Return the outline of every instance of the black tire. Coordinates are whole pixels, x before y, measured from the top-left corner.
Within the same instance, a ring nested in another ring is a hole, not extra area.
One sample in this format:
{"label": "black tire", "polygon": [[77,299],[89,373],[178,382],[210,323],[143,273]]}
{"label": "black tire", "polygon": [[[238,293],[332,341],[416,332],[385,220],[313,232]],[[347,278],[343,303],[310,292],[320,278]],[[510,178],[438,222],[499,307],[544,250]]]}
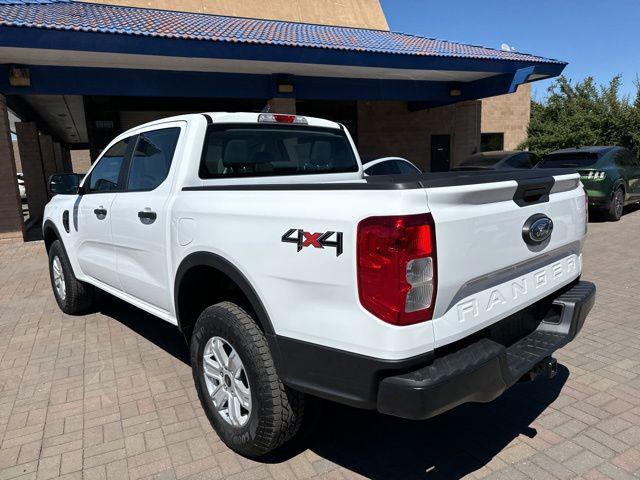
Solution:
{"label": "black tire", "polygon": [[[71,265],[65,250],[60,240],[55,240],[52,244],[49,250],[49,270],[53,293],[60,309],[65,313],[71,315],[75,315],[85,313],[93,307],[95,290],[93,286],[76,279]],[[54,277],[54,264],[60,265],[64,282],[63,287],[64,295],[56,287],[56,281]],[[60,263],[56,264],[56,259]]]}
{"label": "black tire", "polygon": [[611,205],[606,214],[608,221],[619,221],[622,217],[624,202],[624,191],[622,187],[618,187],[615,191],[612,197]]}
{"label": "black tire", "polygon": [[[210,422],[220,438],[230,448],[240,454],[249,457],[259,457],[275,450],[293,437],[299,429],[302,422],[305,405],[304,395],[285,386],[278,377],[265,336],[251,316],[233,302],[222,302],[205,309],[197,320],[190,343],[191,361],[194,380],[200,401]],[[251,409],[244,425],[231,425],[216,408],[205,381],[203,360],[206,343],[214,337],[219,337],[235,350],[243,365],[250,390]]]}

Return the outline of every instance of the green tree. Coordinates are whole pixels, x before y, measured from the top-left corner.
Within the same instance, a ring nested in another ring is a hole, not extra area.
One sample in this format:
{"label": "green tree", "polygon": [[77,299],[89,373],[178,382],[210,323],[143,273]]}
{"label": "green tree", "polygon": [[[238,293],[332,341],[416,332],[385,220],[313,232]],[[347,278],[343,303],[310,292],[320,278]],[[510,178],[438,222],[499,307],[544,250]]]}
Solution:
{"label": "green tree", "polygon": [[580,146],[597,145],[619,145],[632,149],[636,154],[640,153],[640,84],[636,81],[636,95],[632,102],[629,96],[620,96],[621,77],[617,75],[606,85],[597,86],[591,76],[574,84],[564,76],[559,77],[548,89],[549,96],[542,102],[532,100],[531,109],[531,118],[528,130],[528,138],[521,146],[542,155],[557,149]]}

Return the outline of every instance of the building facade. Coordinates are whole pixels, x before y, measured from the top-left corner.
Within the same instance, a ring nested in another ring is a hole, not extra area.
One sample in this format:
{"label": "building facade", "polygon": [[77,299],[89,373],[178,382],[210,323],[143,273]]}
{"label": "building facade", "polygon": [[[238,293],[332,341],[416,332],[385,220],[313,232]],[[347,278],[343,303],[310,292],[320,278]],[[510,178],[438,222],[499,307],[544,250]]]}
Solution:
{"label": "building facade", "polygon": [[[342,118],[358,131],[352,132],[359,140],[359,146],[365,159],[395,155],[405,157],[426,171],[431,170],[431,159],[438,148],[445,147],[448,139],[451,147],[442,154],[449,157],[449,164],[454,165],[468,156],[479,151],[507,149],[516,149],[526,138],[530,112],[530,84],[523,84],[514,93],[492,97],[451,107],[409,112],[403,102],[357,101],[352,118]],[[320,2],[312,0],[121,0],[100,0],[94,3],[122,5],[239,17],[257,18],[381,30],[390,30],[379,0],[348,0]],[[120,116],[121,129],[125,129],[175,113],[167,111],[121,111]],[[298,109],[291,102],[279,103],[273,110],[295,113]],[[326,116],[334,118],[331,111]]]}
{"label": "building facade", "polygon": [[100,3],[85,3],[74,0],[4,0],[0,5],[0,134],[8,139],[0,143],[0,201],[0,210],[6,213],[1,235],[20,234],[24,229],[15,180],[16,165],[6,112],[11,109],[20,119],[15,128],[32,224],[36,223],[48,198],[46,183],[50,174],[68,169],[86,170],[78,161],[72,163],[72,152],[88,151],[93,161],[112,138],[132,126],[162,117],[193,111],[261,111],[268,105],[273,111],[328,118],[342,123],[348,128],[365,160],[393,155],[406,157],[425,171],[444,171],[489,144],[512,148],[524,140],[529,111],[529,82],[558,75],[566,63],[542,57],[390,32],[378,0],[309,1],[155,0],[104,0]]}

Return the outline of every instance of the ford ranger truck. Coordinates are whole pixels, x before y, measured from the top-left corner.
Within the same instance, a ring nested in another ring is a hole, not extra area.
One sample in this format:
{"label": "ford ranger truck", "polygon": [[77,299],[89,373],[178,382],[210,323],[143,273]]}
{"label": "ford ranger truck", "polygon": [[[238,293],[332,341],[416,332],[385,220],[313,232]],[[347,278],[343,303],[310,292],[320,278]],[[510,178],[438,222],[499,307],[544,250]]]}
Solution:
{"label": "ford ranger truck", "polygon": [[267,113],[207,113],[173,117],[136,127],[118,136],[105,149],[83,179],[72,173],[51,176],[50,189],[54,195],[45,210],[43,229],[53,291],[60,309],[70,315],[89,311],[97,288],[177,326],[188,342],[195,385],[205,413],[221,439],[234,450],[252,458],[268,453],[293,438],[317,398],[414,420],[427,419],[467,402],[489,402],[521,379],[554,374],[553,352],[570,342],[580,330],[595,300],[595,285],[580,279],[586,224],[585,194],[577,173],[566,170],[533,170],[366,176],[350,134],[341,124],[317,118]]}

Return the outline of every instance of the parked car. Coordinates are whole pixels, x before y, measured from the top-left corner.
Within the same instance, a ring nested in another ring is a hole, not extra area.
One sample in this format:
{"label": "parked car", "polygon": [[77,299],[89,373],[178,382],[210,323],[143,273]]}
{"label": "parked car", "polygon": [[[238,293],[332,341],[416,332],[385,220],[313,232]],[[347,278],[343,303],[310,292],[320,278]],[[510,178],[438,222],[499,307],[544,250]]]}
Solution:
{"label": "parked car", "polygon": [[364,174],[368,176],[373,175],[407,174],[422,173],[422,171],[411,162],[401,157],[384,157],[365,163],[363,166],[364,170]]}
{"label": "parked car", "polygon": [[590,147],[569,148],[555,151],[545,156],[538,168],[572,168],[577,170],[580,174],[582,182],[587,190],[589,205],[591,209],[604,213],[609,220],[617,221],[621,218],[624,206],[631,203],[640,201],[640,160],[626,148],[615,146],[594,146]]}
{"label": "parked car", "polygon": [[488,151],[474,154],[467,158],[451,169],[455,171],[468,170],[489,170],[512,169],[529,169],[534,167],[541,159],[534,153],[525,151]]}
{"label": "parked car", "polygon": [[316,118],[266,113],[210,113],[179,116],[152,122],[122,133],[109,144],[78,187],[61,190],[77,180],[51,177],[57,193],[45,208],[43,230],[53,293],[62,312],[75,315],[93,307],[93,291],[98,288],[177,326],[189,344],[194,382],[204,411],[221,439],[236,452],[253,457],[263,455],[293,438],[317,397],[408,419],[426,419],[466,402],[489,402],[524,377],[554,376],[556,365],[551,354],[571,341],[581,328],[595,298],[595,285],[580,279],[586,223],[585,195],[576,173],[533,170],[494,172],[475,176],[457,172],[408,176],[365,176],[349,132],[339,124]]}
{"label": "parked car", "polygon": [[22,203],[26,203],[27,199],[26,198],[26,192],[24,180],[23,173],[18,172],[16,176],[17,176],[17,181],[19,192],[20,197]]}

